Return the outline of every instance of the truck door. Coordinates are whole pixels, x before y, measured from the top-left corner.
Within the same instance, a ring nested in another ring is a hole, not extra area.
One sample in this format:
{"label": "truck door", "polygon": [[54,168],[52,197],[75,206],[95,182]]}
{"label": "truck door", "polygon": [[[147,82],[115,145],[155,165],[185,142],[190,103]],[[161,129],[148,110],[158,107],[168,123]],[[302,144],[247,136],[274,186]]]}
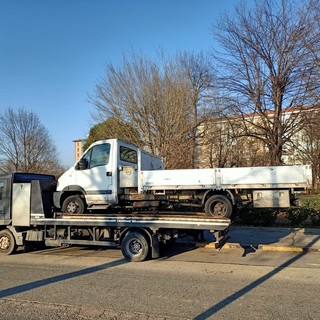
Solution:
{"label": "truck door", "polygon": [[84,189],[86,194],[86,201],[88,205],[100,205],[109,203],[114,201],[116,195],[113,193],[113,185],[111,153],[111,147],[110,143],[104,143],[102,144],[95,145],[87,151],[79,161],[76,170],[77,170],[76,177],[76,184]]}

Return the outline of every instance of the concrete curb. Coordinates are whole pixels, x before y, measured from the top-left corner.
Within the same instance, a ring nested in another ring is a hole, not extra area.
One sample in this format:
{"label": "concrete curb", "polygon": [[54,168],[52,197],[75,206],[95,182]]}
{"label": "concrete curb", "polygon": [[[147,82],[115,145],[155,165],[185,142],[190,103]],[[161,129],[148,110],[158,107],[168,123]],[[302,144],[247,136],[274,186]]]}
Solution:
{"label": "concrete curb", "polygon": [[296,232],[301,232],[311,234],[320,235],[320,228],[299,227],[262,227],[242,226],[235,226],[231,225],[228,229],[229,231],[236,230],[261,230],[263,231],[270,232],[285,231],[289,233]]}
{"label": "concrete curb", "polygon": [[230,226],[226,231],[226,232],[217,238],[204,238],[207,240],[203,242],[197,242],[194,244],[198,247],[221,249],[233,249],[231,248],[240,249],[251,248],[255,250],[285,252],[320,252],[320,228],[290,228],[266,227]]}
{"label": "concrete curb", "polygon": [[[267,251],[288,252],[320,252],[320,249],[309,247],[291,247],[287,246],[265,245],[258,245],[256,246],[251,244],[247,244],[231,243],[224,243],[226,244],[222,245],[220,249],[242,249],[252,247],[256,249],[257,250]],[[196,247],[200,247],[212,249],[216,249],[217,247],[217,243],[215,242],[210,242],[208,243],[196,243]]]}

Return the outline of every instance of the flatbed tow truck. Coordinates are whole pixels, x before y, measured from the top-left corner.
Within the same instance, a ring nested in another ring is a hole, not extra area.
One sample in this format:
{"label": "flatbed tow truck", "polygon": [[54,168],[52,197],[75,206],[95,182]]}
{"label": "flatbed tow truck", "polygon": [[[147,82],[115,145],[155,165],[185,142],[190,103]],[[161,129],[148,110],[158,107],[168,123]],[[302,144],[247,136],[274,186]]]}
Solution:
{"label": "flatbed tow truck", "polygon": [[117,212],[117,214],[104,210],[95,213],[75,214],[67,214],[53,211],[53,196],[55,181],[53,176],[38,174],[16,173],[0,176],[0,254],[13,254],[20,245],[26,247],[36,244],[44,244],[48,246],[78,245],[93,246],[120,247],[123,255],[129,261],[143,261],[149,257],[157,259],[160,255],[160,243],[171,241],[178,237],[188,234],[198,235],[205,230],[215,233],[218,246],[231,222],[229,218],[216,218],[201,212],[163,212],[154,210],[150,211]]}

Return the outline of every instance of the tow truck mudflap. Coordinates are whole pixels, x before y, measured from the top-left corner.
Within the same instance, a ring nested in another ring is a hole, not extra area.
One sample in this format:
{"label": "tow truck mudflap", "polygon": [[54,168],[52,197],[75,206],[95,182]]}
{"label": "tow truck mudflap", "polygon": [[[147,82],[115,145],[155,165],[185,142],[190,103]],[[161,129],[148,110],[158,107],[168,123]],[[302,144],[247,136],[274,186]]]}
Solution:
{"label": "tow truck mudflap", "polygon": [[151,257],[154,258],[159,258],[160,256],[160,251],[159,238],[157,234],[156,233],[152,235],[151,240]]}

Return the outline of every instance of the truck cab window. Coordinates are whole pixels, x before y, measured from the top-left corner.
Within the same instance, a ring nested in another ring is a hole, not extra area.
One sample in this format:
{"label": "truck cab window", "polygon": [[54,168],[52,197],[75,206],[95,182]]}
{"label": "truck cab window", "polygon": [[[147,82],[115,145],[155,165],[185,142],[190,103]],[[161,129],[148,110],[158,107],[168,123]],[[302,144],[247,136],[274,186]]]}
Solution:
{"label": "truck cab window", "polygon": [[100,166],[108,164],[109,160],[110,152],[110,144],[100,144],[102,145],[97,145],[92,148],[92,152],[90,162],[90,168],[98,166]]}
{"label": "truck cab window", "polygon": [[137,154],[136,150],[131,149],[127,147],[121,146],[120,147],[120,160],[132,163],[137,164]]}
{"label": "truck cab window", "polygon": [[99,166],[107,165],[109,161],[110,153],[110,144],[108,143],[106,144],[102,144],[94,146],[86,152],[83,156],[79,161],[76,167],[77,170],[83,170],[88,169]]}

